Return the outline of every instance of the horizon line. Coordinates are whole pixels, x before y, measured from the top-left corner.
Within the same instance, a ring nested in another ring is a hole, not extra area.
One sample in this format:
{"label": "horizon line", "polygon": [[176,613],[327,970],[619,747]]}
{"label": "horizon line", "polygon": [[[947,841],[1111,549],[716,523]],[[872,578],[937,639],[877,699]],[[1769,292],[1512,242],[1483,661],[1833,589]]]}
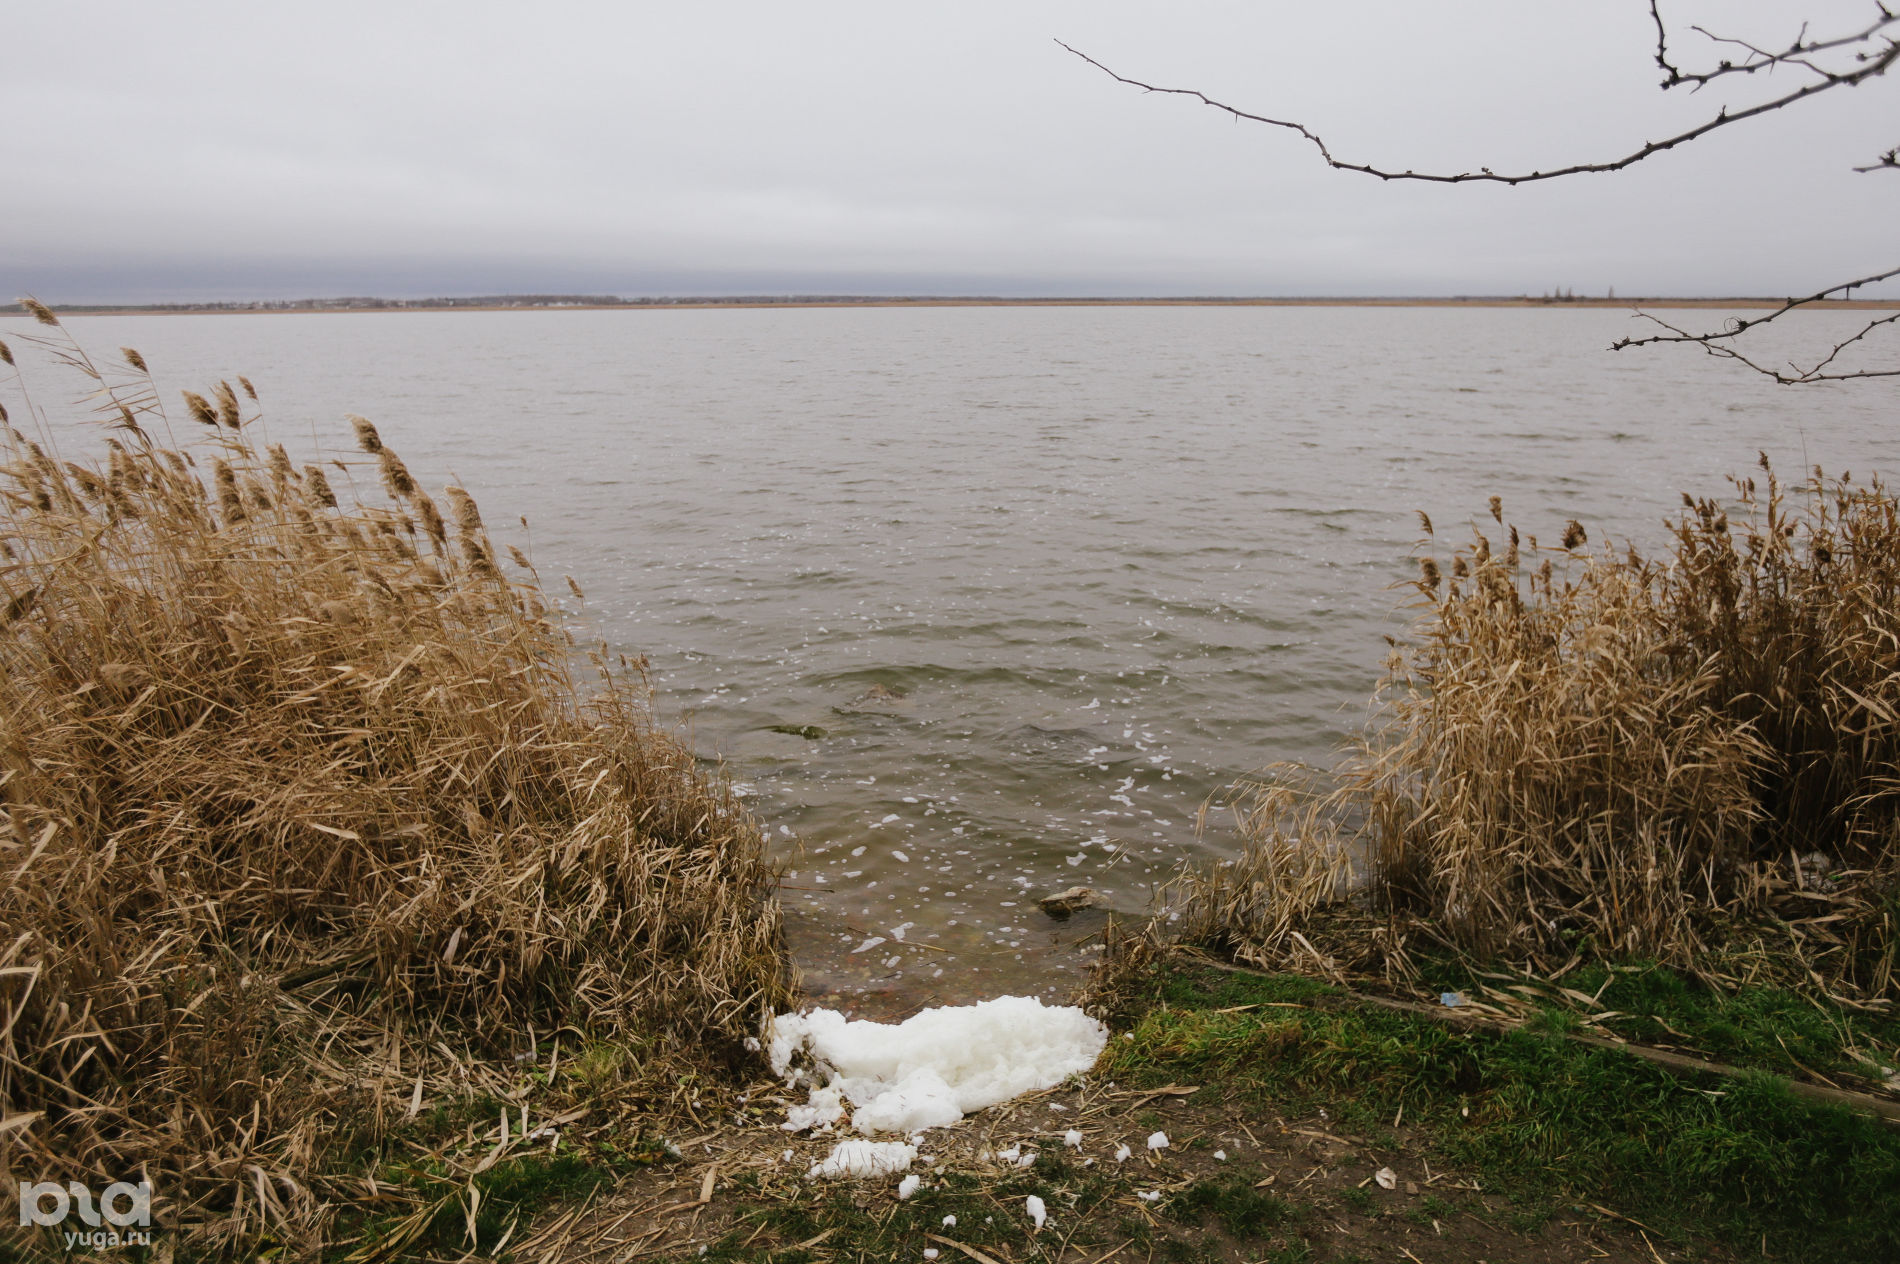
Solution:
{"label": "horizon line", "polygon": [[[183,300],[140,303],[47,303],[50,310],[75,315],[229,313],[520,310],[604,310],[655,308],[906,306],[1492,306],[1609,307],[1777,307],[1799,299],[1757,295],[1701,296],[1667,295],[1617,296],[1613,293],[1581,296],[1573,293],[1497,295],[1149,295],[1015,296],[972,294],[837,294],[665,295],[643,296],[525,293],[399,298],[348,296],[283,299]],[[1889,299],[1835,299],[1801,304],[1818,308],[1900,308],[1900,297]],[[0,315],[28,315],[23,303],[0,304]]]}

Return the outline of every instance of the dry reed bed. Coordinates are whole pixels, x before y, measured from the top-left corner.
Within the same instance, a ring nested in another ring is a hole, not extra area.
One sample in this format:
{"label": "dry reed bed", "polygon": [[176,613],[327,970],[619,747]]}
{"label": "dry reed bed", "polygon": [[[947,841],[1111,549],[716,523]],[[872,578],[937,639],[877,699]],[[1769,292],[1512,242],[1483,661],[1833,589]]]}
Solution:
{"label": "dry reed bed", "polygon": [[[262,441],[250,382],[185,396],[195,443],[176,443],[139,354],[100,366],[38,307],[38,346],[80,377],[107,435],[104,460],[59,460],[48,430],[6,428],[0,483],[0,866],[0,1178],[104,1182],[150,1175],[160,1225],[199,1224],[209,1246],[238,1253],[261,1234],[312,1244],[340,1195],[330,1164],[401,1117],[418,1078],[468,1081],[470,1067],[557,1032],[732,1055],[791,988],[759,827],[648,714],[642,664],[595,656],[598,684],[576,681],[572,645],[519,551],[508,578],[468,493],[450,486],[441,510],[365,420],[355,419],[359,459],[295,468],[282,448]],[[373,467],[389,501],[350,491],[349,472]],[[35,414],[15,371],[15,413]]]}
{"label": "dry reed bed", "polygon": [[1240,859],[1182,877],[1169,894],[1182,936],[1266,966],[1408,975],[1420,944],[1543,972],[1583,956],[1652,958],[1717,979],[1767,979],[1830,991],[1850,1003],[1886,1007],[1900,991],[1894,963],[1900,928],[1900,513],[1887,488],[1813,474],[1796,490],[1785,489],[1762,457],[1762,481],[1739,479],[1727,504],[1686,498],[1667,557],[1585,548],[1584,529],[1572,521],[1552,549],[1506,525],[1498,499],[1468,548],[1420,561],[1421,615],[1389,658],[1374,720],[1331,775],[1283,770],[1247,794]]}

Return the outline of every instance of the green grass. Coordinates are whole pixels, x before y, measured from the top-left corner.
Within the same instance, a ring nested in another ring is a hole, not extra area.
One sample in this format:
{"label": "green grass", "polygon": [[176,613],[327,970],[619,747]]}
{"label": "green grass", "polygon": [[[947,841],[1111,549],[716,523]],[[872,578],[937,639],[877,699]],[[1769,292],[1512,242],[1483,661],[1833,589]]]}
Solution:
{"label": "green grass", "polygon": [[[1772,1075],[1681,1078],[1622,1053],[1585,1047],[1560,1037],[1565,1016],[1554,1015],[1546,1030],[1462,1032],[1417,1016],[1355,1005],[1333,989],[1303,978],[1250,976],[1187,967],[1156,978],[1133,1042],[1113,1041],[1100,1074],[1144,1084],[1183,1080],[1222,1084],[1242,1102],[1272,1103],[1281,1113],[1320,1109],[1379,1144],[1399,1110],[1451,1162],[1475,1169],[1490,1187],[1512,1193],[1540,1220],[1561,1201],[1599,1202],[1681,1236],[1701,1235],[1759,1251],[1761,1242],[1804,1260],[1900,1258],[1900,1131],[1867,1117],[1796,1100]],[[1650,967],[1614,978],[1603,1000],[1685,1034],[1670,1041],[1757,1066],[1786,1067],[1789,1047],[1831,1066],[1845,1047],[1890,1039],[1893,1024],[1771,992],[1722,997]],[[1608,975],[1572,984],[1588,993]],[[1235,1013],[1216,1012],[1239,1004],[1264,1007]]]}
{"label": "green grass", "polygon": [[[1713,1060],[1791,1076],[1806,1070],[1878,1082],[1883,1070],[1900,1070],[1900,1018],[1820,1003],[1807,994],[1774,987],[1749,987],[1733,993],[1714,988],[1650,961],[1613,965],[1594,963],[1582,966],[1561,980],[1567,989],[1597,998],[1601,1006],[1618,1014],[1607,1026],[1617,1035],[1631,1041],[1692,1051]],[[1501,980],[1479,976],[1455,961],[1424,962],[1422,984],[1431,992],[1474,991],[1482,983],[1498,986]],[[1545,1006],[1554,1014],[1584,1016],[1592,1007],[1568,1000]]]}
{"label": "green grass", "polygon": [[[523,1228],[551,1205],[583,1197],[641,1167],[670,1160],[666,1142],[658,1133],[641,1130],[551,1152],[543,1150],[516,1154],[471,1177],[467,1170],[494,1139],[498,1114],[513,1105],[487,1094],[432,1106],[379,1145],[356,1148],[346,1158],[366,1187],[371,1180],[398,1204],[394,1211],[375,1203],[350,1206],[339,1219],[339,1244],[326,1251],[326,1259],[340,1260],[363,1245],[374,1245],[406,1227],[411,1217],[422,1214],[427,1220],[397,1259],[428,1247],[456,1256],[470,1249],[468,1206],[470,1189],[475,1192],[474,1243],[490,1248],[518,1222]],[[572,1074],[578,1078],[588,1073],[579,1066]]]}
{"label": "green grass", "polygon": [[1252,1177],[1244,1173],[1197,1181],[1173,1196],[1165,1205],[1166,1214],[1183,1223],[1216,1222],[1231,1238],[1246,1240],[1266,1236],[1263,1231],[1300,1223],[1305,1217],[1305,1211],[1277,1195],[1253,1188]]}

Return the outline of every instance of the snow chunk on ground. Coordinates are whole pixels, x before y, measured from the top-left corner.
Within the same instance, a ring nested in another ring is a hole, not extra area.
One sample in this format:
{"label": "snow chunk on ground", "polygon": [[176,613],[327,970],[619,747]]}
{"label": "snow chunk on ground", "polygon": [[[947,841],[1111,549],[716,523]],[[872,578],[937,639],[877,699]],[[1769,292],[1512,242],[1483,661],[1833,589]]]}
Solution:
{"label": "snow chunk on ground", "polygon": [[921,1185],[921,1178],[915,1173],[904,1177],[900,1182],[897,1189],[897,1196],[900,1201],[907,1200],[915,1194]]}
{"label": "snow chunk on ground", "polygon": [[813,1087],[810,1105],[793,1108],[792,1120],[823,1117],[840,1094],[856,1107],[851,1123],[859,1132],[912,1132],[956,1123],[963,1116],[1029,1092],[1050,1088],[1093,1065],[1106,1043],[1107,1028],[1078,1008],[1046,1006],[1037,998],[1005,996],[973,1005],[927,1009],[898,1025],[847,1019],[837,1011],[824,1009],[774,1018],[768,1029],[768,1054],[774,1073]]}
{"label": "snow chunk on ground", "polygon": [[1028,1215],[1033,1221],[1038,1230],[1044,1226],[1047,1215],[1046,1205],[1041,1197],[1031,1194],[1025,1199],[1025,1209]]}
{"label": "snow chunk on ground", "polygon": [[790,1106],[787,1120],[781,1127],[788,1131],[800,1131],[817,1127],[829,1127],[843,1117],[844,1111],[840,1092],[835,1086],[812,1090],[807,1104]]}
{"label": "snow chunk on ground", "polygon": [[810,1169],[807,1176],[834,1178],[855,1177],[859,1178],[878,1177],[906,1171],[916,1156],[916,1150],[907,1144],[896,1142],[878,1142],[859,1140],[846,1140],[836,1144],[824,1160]]}

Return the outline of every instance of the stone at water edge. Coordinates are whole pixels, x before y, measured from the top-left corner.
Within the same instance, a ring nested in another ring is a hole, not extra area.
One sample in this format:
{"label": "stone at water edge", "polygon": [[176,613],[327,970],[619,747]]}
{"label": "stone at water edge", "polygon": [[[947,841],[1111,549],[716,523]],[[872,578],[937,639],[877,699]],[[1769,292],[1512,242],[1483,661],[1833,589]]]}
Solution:
{"label": "stone at water edge", "polygon": [[1074,887],[1038,899],[1038,905],[1049,916],[1060,919],[1068,917],[1076,912],[1096,905],[1100,898],[1091,887]]}

